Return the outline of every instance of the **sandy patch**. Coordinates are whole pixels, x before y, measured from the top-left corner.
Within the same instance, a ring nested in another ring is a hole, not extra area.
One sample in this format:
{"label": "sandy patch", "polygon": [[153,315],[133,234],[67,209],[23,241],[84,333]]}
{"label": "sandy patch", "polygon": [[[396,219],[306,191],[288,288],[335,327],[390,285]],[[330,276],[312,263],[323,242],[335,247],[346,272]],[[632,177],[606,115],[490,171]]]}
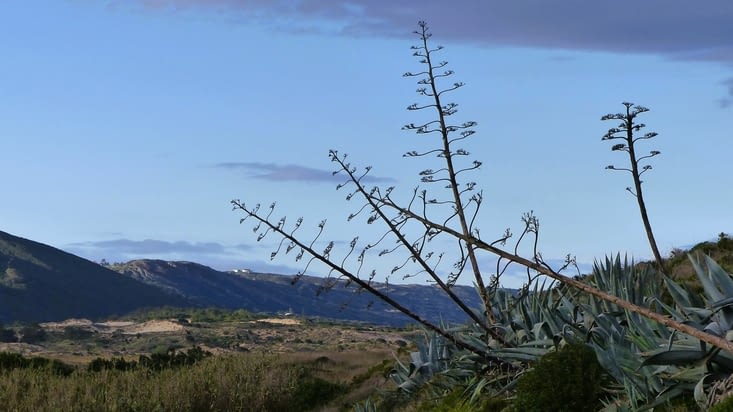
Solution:
{"label": "sandy patch", "polygon": [[149,333],[172,332],[185,330],[183,326],[174,322],[167,320],[153,320],[123,328],[122,329],[124,334]]}
{"label": "sandy patch", "polygon": [[272,324],[293,325],[298,325],[302,323],[297,319],[291,318],[266,318],[264,319],[258,319],[257,322],[268,323]]}
{"label": "sandy patch", "polygon": [[40,323],[39,326],[46,329],[63,329],[67,327],[89,327],[91,328],[93,324],[91,320],[87,319],[73,319],[68,319],[61,322],[52,322]]}
{"label": "sandy patch", "polygon": [[109,321],[107,322],[103,322],[95,324],[102,327],[114,329],[123,328],[131,326],[135,324],[135,322],[129,321]]}

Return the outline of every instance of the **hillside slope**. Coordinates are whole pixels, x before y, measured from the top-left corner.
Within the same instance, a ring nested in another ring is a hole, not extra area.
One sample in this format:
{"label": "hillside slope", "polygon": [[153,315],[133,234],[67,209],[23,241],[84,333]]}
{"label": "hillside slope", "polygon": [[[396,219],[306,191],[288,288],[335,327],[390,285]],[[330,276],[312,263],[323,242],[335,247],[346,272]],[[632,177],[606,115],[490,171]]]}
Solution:
{"label": "hillside slope", "polygon": [[[202,265],[190,262],[172,262],[157,260],[138,260],[113,266],[114,270],[133,278],[168,291],[177,293],[203,306],[215,306],[233,309],[242,308],[256,312],[291,312],[303,316],[359,321],[398,326],[413,321],[367,293],[356,293],[356,289],[341,282],[324,291],[322,278],[304,276],[293,285],[291,276],[271,274],[221,272]],[[425,285],[395,285],[377,284],[377,287],[396,298],[421,316],[434,321],[465,322],[468,318],[437,287]],[[456,286],[454,290],[472,307],[480,308],[480,301],[472,287]]]}
{"label": "hillside slope", "polygon": [[167,293],[157,288],[134,280],[87,260],[44,244],[22,238],[0,231],[0,322],[9,323],[17,321],[27,322],[55,321],[74,317],[101,318],[116,314],[121,314],[145,307],[154,307],[168,305],[183,306],[191,304],[180,296]]}

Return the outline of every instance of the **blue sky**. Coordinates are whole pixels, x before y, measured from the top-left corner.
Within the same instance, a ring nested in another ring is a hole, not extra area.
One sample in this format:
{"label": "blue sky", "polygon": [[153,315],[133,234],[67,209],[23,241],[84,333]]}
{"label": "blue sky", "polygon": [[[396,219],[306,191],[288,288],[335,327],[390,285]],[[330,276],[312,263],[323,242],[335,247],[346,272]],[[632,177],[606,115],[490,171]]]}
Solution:
{"label": "blue sky", "polygon": [[699,2],[661,0],[600,2],[573,1],[384,1],[88,0],[8,0],[0,13],[0,173],[4,178],[0,214],[0,230],[43,242],[94,260],[149,258],[193,260],[219,269],[242,268],[293,274],[301,267],[290,259],[268,260],[275,238],[259,242],[228,202],[236,197],[250,204],[278,202],[278,215],[303,216],[311,226],[328,217],[330,239],[348,242],[355,233],[372,230],[345,220],[354,207],[336,190],[327,150],[347,152],[356,166],[373,166],[374,184],[395,185],[405,195],[418,184],[423,163],[402,159],[402,154],[424,143],[400,126],[421,119],[404,108],[419,100],[414,81],[401,75],[421,68],[410,52],[417,20],[426,20],[455,74],[453,80],[467,83],[450,97],[459,104],[458,121],[477,120],[476,136],[465,146],[484,165],[474,176],[486,196],[479,226],[484,237],[498,237],[508,226],[519,231],[521,214],[532,209],[541,219],[540,249],[549,261],[573,253],[583,264],[617,251],[642,259],[651,257],[633,198],[623,189],[631,184],[627,175],[603,170],[607,164],[623,165],[622,157],[599,139],[612,124],[599,121],[603,114],[620,111],[624,100],[650,107],[642,121],[659,134],[644,150],[661,150],[645,180],[645,195],[659,245],[665,252],[733,231],[730,157],[733,147],[733,3],[726,0]]}

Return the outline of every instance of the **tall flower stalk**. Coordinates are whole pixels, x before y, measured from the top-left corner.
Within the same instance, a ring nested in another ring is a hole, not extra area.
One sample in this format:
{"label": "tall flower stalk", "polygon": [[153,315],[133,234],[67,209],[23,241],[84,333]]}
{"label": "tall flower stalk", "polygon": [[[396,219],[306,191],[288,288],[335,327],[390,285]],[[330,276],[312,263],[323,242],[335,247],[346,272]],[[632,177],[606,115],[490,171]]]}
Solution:
{"label": "tall flower stalk", "polygon": [[622,151],[628,153],[630,167],[617,167],[609,164],[605,169],[628,172],[632,175],[634,186],[625,188],[636,198],[647,237],[659,270],[664,272],[664,262],[658,248],[650,222],[643,194],[641,176],[653,167],[649,164],[642,164],[643,161],[661,154],[661,151],[653,150],[642,156],[637,156],[636,145],[638,141],[651,139],[657,136],[657,132],[648,132],[640,136],[639,132],[647,125],[635,121],[637,116],[650,110],[648,108],[624,101],[625,112],[605,115],[600,120],[622,120],[618,127],[610,128],[601,140],[619,140],[623,142],[614,144],[611,148],[612,151]]}

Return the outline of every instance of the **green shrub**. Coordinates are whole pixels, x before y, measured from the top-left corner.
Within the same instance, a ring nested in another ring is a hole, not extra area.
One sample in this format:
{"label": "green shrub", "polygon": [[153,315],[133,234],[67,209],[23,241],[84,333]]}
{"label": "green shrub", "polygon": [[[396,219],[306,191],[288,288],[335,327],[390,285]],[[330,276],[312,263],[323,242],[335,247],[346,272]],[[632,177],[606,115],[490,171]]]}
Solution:
{"label": "green shrub", "polygon": [[197,346],[183,352],[177,352],[175,348],[170,347],[164,352],[159,352],[153,353],[149,356],[140,355],[138,364],[151,370],[158,371],[165,369],[192,365],[213,354],[203,350]]}
{"label": "green shrub", "polygon": [[464,388],[457,388],[441,399],[437,404],[433,406],[428,402],[424,402],[419,409],[424,410],[429,409],[436,412],[500,412],[504,410],[509,406],[509,402],[505,399],[500,397],[488,397],[484,399],[479,399],[473,403],[466,397]]}
{"label": "green shrub", "polygon": [[575,411],[580,412],[597,410],[601,407],[600,397],[602,393],[601,384],[603,377],[603,370],[596,357],[595,353],[590,347],[580,344],[570,344],[557,351],[547,354],[540,359],[532,370],[528,371],[518,382],[516,398],[513,406],[515,410],[525,412],[532,412]]}
{"label": "green shrub", "polygon": [[686,395],[677,397],[666,403],[661,405],[654,408],[654,412],[682,412],[699,411],[700,409],[697,403],[692,395]]}
{"label": "green shrub", "polygon": [[87,370],[91,372],[99,372],[105,370],[112,370],[123,371],[134,370],[140,367],[146,368],[153,371],[160,371],[166,369],[192,365],[212,355],[211,353],[196,346],[184,351],[175,351],[175,348],[169,348],[165,351],[151,354],[150,356],[140,355],[138,361],[128,361],[123,358],[96,358],[87,365]]}
{"label": "green shrub", "polygon": [[66,364],[58,360],[38,357],[27,358],[18,353],[0,352],[0,372],[5,371],[9,371],[17,369],[30,369],[44,371],[48,371],[52,374],[60,376],[69,376],[75,369],[74,367]]}
{"label": "green shrub", "polygon": [[720,402],[716,404],[707,411],[710,412],[733,412],[733,396],[728,396],[730,397],[725,398]]}
{"label": "green shrub", "polygon": [[120,357],[119,358],[115,357],[108,359],[98,357],[91,361],[87,366],[87,370],[91,372],[99,372],[103,370],[113,370],[124,371],[136,369],[138,365],[136,361],[126,361],[124,358]]}
{"label": "green shrub", "polygon": [[292,410],[310,410],[335,398],[346,391],[346,386],[338,383],[334,383],[315,377],[310,376],[304,369],[301,373],[301,378],[297,380],[297,385],[293,391],[291,404]]}

